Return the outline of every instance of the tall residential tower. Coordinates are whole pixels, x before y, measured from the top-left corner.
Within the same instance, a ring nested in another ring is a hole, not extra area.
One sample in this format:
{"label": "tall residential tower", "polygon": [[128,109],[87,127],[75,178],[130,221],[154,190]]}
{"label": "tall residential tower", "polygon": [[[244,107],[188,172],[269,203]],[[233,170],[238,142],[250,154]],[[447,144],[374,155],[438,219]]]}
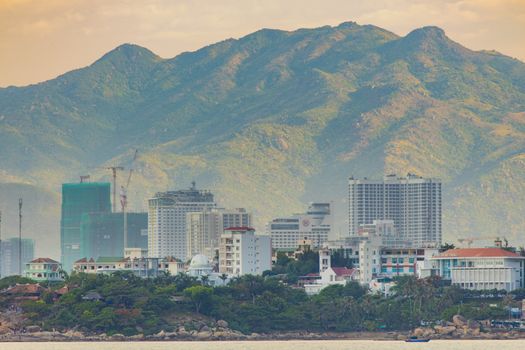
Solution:
{"label": "tall residential tower", "polygon": [[153,257],[162,258],[170,256],[186,261],[187,257],[187,246],[186,242],[187,236],[186,226],[188,213],[198,212],[215,207],[214,196],[209,191],[197,190],[193,182],[191,189],[157,193],[153,198],[149,199],[148,222],[148,253],[149,257]]}
{"label": "tall residential tower", "polygon": [[401,239],[411,242],[413,246],[435,246],[441,244],[442,236],[442,203],[441,180],[420,177],[409,173],[408,176],[403,178],[392,175],[386,176],[383,181],[349,178],[349,233],[351,237],[357,235],[361,224],[371,224],[376,220],[393,220],[396,231]]}

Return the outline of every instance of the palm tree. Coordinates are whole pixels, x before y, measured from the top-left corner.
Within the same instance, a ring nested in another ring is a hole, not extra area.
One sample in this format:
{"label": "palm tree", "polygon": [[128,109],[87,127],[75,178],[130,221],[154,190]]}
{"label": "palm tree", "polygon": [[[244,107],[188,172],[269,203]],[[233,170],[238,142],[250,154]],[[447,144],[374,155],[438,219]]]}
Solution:
{"label": "palm tree", "polygon": [[222,284],[224,285],[226,280],[228,279],[228,275],[224,273],[222,273],[219,277],[222,281],[223,282]]}
{"label": "palm tree", "polygon": [[209,282],[209,276],[207,275],[202,275],[201,278],[201,282],[203,286],[207,286]]}

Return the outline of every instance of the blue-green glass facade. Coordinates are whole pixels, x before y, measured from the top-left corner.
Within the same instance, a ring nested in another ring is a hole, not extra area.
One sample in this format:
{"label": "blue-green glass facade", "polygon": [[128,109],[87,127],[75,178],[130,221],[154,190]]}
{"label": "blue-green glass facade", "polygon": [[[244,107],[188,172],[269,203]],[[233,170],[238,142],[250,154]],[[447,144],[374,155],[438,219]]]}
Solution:
{"label": "blue-green glass facade", "polygon": [[82,257],[81,226],[81,220],[83,215],[89,213],[111,213],[110,187],[110,183],[71,183],[62,185],[61,229],[61,260],[64,271],[71,271],[74,262]]}
{"label": "blue-green glass facade", "polygon": [[[87,213],[82,216],[81,223],[81,245],[82,257],[98,259],[99,257],[118,256],[123,256],[124,248],[124,242],[123,238],[124,232],[124,218],[123,213]],[[147,213],[127,213],[127,246],[131,248],[140,248],[147,249]]]}

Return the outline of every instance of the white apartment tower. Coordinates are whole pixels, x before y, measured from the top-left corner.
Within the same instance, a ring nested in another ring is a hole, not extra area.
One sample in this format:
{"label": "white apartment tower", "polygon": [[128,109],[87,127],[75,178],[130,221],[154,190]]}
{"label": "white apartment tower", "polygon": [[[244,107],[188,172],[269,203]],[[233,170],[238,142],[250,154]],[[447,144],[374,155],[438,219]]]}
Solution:
{"label": "white apartment tower", "polygon": [[247,212],[244,208],[229,209],[219,208],[208,208],[200,212],[187,213],[187,236],[186,240],[187,248],[187,257],[191,257],[200,254],[206,255],[211,262],[215,257],[215,253],[219,246],[220,236],[224,233],[224,229],[231,227],[252,227],[252,214]]}
{"label": "white apartment tower", "polygon": [[185,262],[188,257],[186,240],[187,236],[186,228],[187,226],[187,213],[198,212],[216,207],[213,194],[208,191],[197,190],[194,183],[192,183],[192,188],[185,190],[162,192],[157,193],[153,198],[149,199],[148,220],[148,256],[157,258],[172,257],[180,259]]}
{"label": "white apartment tower", "polygon": [[404,179],[393,175],[386,176],[383,181],[349,178],[349,233],[351,237],[358,234],[361,225],[371,224],[376,220],[393,220],[395,228],[401,240],[408,241],[417,247],[441,245],[442,235],[442,207],[441,180],[425,178],[409,174]]}
{"label": "white apartment tower", "polygon": [[297,248],[299,240],[307,239],[312,241],[313,247],[319,248],[328,240],[332,225],[332,219],[330,203],[311,203],[308,208],[307,212],[303,214],[297,214],[287,217],[274,218],[267,226],[267,231],[272,240],[272,246],[274,249],[293,250]]}
{"label": "white apartment tower", "polygon": [[271,240],[269,236],[257,235],[254,229],[249,227],[234,227],[226,229],[221,236],[219,252],[219,272],[234,276],[239,276],[247,274],[256,275],[260,275],[265,271],[271,269]]}

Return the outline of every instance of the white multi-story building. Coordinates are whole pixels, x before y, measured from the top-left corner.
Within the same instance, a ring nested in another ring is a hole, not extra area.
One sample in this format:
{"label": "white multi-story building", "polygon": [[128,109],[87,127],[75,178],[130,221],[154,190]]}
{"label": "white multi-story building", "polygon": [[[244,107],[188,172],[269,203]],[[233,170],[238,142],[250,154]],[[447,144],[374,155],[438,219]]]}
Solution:
{"label": "white multi-story building", "polygon": [[361,224],[372,224],[374,220],[393,220],[397,232],[402,240],[409,241],[415,247],[437,246],[441,244],[442,236],[441,181],[436,179],[424,178],[410,174],[405,178],[400,178],[394,175],[386,176],[383,181],[350,178],[349,183],[349,236],[357,235]]}
{"label": "white multi-story building", "polygon": [[450,280],[452,284],[464,289],[479,290],[490,290],[494,289],[510,291],[524,287],[524,267],[525,257],[504,249],[495,247],[497,248],[473,248],[451,249],[444,252],[432,258],[436,263],[439,274],[444,279]]}
{"label": "white multi-story building", "polygon": [[331,285],[344,285],[350,281],[355,281],[358,277],[358,271],[355,269],[351,269],[344,267],[331,267],[331,255],[329,249],[321,249],[319,252],[319,278],[314,283],[306,284],[304,285],[305,291],[308,295],[314,295],[319,293],[323,289]]}
{"label": "white multi-story building", "polygon": [[186,240],[187,248],[187,256],[194,256],[199,254],[203,254],[207,256],[209,260],[214,260],[216,251],[218,250],[220,237],[226,228],[233,227],[252,227],[252,214],[241,208],[233,209],[213,208],[211,209],[206,209],[200,212],[190,213],[187,214],[187,236]]}
{"label": "white multi-story building", "polygon": [[219,251],[219,272],[235,276],[239,276],[247,274],[260,275],[265,271],[271,269],[271,238],[268,236],[256,234],[254,229],[249,227],[232,227],[226,229],[221,236]]}
{"label": "white multi-story building", "polygon": [[371,283],[371,281],[377,281],[404,275],[414,275],[418,277],[428,277],[436,274],[435,264],[431,262],[431,258],[439,253],[438,248],[415,248],[408,246],[399,245],[397,241],[392,241],[390,235],[386,234],[386,240],[383,230],[368,229],[360,231],[358,236],[349,237],[343,240],[326,242],[323,247],[332,253],[338,253],[350,260],[354,267],[358,268],[359,272],[359,280],[361,284],[366,285]]}
{"label": "white multi-story building", "polygon": [[289,217],[275,218],[267,225],[267,232],[272,239],[272,248],[280,250],[293,250],[297,248],[297,242],[303,239],[312,241],[313,248],[320,248],[322,244],[328,240],[331,231],[332,223],[332,219],[330,203],[311,203],[306,213],[293,215]]}
{"label": "white multi-story building", "polygon": [[187,224],[187,213],[198,212],[216,207],[213,194],[207,191],[197,190],[194,182],[191,188],[187,190],[170,191],[157,193],[153,198],[149,199],[148,222],[148,246],[149,256],[157,258],[170,257],[174,257],[183,261],[187,260],[187,246],[186,242],[187,234],[186,230]]}
{"label": "white multi-story building", "polygon": [[366,285],[374,278],[380,273],[381,267],[381,252],[382,240],[380,236],[373,234],[367,237],[359,243],[359,281],[362,285]]}

